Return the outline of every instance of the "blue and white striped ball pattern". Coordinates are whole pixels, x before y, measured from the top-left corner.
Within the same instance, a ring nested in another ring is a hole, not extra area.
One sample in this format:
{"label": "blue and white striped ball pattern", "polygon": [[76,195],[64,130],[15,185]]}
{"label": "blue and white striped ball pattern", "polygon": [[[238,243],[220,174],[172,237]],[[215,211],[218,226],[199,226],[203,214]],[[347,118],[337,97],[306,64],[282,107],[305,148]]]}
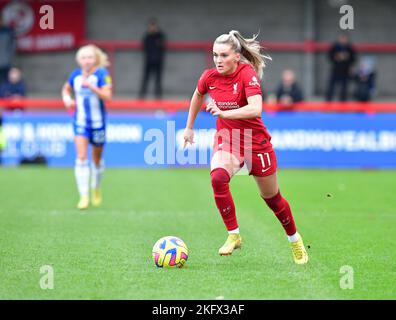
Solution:
{"label": "blue and white striped ball pattern", "polygon": [[156,266],[161,268],[164,267],[176,267],[180,268],[183,267],[188,258],[188,249],[184,241],[177,237],[173,236],[167,236],[158,240],[155,244],[153,248],[152,253],[153,260]]}

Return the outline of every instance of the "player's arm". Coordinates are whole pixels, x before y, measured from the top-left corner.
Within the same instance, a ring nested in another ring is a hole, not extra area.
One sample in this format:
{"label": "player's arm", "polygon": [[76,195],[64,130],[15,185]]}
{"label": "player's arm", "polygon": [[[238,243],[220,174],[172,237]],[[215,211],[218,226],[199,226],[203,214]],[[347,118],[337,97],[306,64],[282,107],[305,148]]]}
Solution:
{"label": "player's arm", "polygon": [[72,97],[72,88],[68,82],[67,82],[63,85],[61,95],[62,93],[62,99],[66,108],[69,108],[75,105],[75,101]]}
{"label": "player's arm", "polygon": [[248,104],[245,106],[238,109],[226,110],[220,110],[214,102],[209,103],[206,110],[211,113],[211,114],[220,118],[229,119],[245,119],[256,118],[261,117],[262,109],[262,96],[259,94],[247,97]]}
{"label": "player's arm", "polygon": [[93,85],[88,81],[87,80],[83,80],[83,85],[87,87],[93,92],[102,100],[107,101],[112,99],[112,85],[110,84],[105,85],[101,87],[97,87]]}
{"label": "player's arm", "polygon": [[188,117],[187,121],[186,128],[193,129],[194,123],[203,103],[204,97],[196,88],[192,97],[190,104]]}
{"label": "player's arm", "polygon": [[93,86],[90,87],[90,88],[93,92],[99,96],[99,98],[105,101],[111,100],[112,98],[112,86],[110,85],[106,85],[100,88]]}
{"label": "player's arm", "polygon": [[203,95],[196,89],[192,97],[190,104],[188,117],[185,130],[184,133],[184,146],[185,148],[188,142],[192,144],[194,142],[193,140],[194,132],[193,134],[193,129],[196,117],[200,110],[204,100],[204,95]]}

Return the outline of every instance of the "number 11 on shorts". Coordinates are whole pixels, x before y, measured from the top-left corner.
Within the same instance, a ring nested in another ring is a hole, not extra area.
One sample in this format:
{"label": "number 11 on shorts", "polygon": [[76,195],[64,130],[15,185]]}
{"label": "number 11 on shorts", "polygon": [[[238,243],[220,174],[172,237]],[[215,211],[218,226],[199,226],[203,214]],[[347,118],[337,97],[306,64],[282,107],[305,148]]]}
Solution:
{"label": "number 11 on shorts", "polygon": [[[269,153],[265,153],[261,154],[258,154],[259,159],[260,158],[262,166],[262,172],[265,172],[270,169],[271,165],[271,161],[270,158]],[[266,163],[267,161],[267,165],[266,167]]]}

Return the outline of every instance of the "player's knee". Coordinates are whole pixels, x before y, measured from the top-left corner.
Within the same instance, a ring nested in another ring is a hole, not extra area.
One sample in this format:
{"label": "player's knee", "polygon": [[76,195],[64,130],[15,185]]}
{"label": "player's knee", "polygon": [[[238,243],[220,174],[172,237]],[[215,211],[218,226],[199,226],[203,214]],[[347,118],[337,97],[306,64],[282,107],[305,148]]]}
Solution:
{"label": "player's knee", "polygon": [[211,171],[211,178],[212,186],[214,190],[223,189],[224,187],[228,187],[228,184],[230,180],[230,176],[228,172],[225,169],[221,168],[217,168]]}
{"label": "player's knee", "polygon": [[76,162],[77,160],[82,161],[87,161],[88,159],[87,153],[85,152],[78,152],[76,158]]}
{"label": "player's knee", "polygon": [[265,200],[266,202],[266,199],[270,199],[275,197],[277,194],[277,192],[274,193],[273,191],[260,191],[260,194],[261,198]]}

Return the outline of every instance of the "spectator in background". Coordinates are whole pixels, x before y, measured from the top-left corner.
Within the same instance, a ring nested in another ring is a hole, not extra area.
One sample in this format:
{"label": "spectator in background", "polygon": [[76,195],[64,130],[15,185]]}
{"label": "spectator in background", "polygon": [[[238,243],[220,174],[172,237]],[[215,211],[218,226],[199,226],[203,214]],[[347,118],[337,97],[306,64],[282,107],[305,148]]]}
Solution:
{"label": "spectator in background", "polygon": [[[26,96],[26,88],[24,80],[22,78],[22,73],[20,69],[14,67],[9,70],[8,78],[0,87],[0,98],[5,98],[18,99]],[[15,105],[11,108],[5,108],[11,110],[23,110],[23,107]]]}
{"label": "spectator in background", "polygon": [[361,60],[358,70],[354,76],[356,86],[354,96],[357,101],[364,102],[371,101],[375,91],[375,80],[376,76],[375,67],[375,62],[373,58],[369,57],[366,57]]}
{"label": "spectator in background", "polygon": [[302,91],[296,81],[295,73],[291,70],[288,69],[283,71],[282,76],[282,80],[277,89],[276,94],[277,103],[281,109],[291,109],[295,103],[303,100],[303,95]]}
{"label": "spectator in background", "polygon": [[16,40],[14,30],[10,27],[6,26],[3,22],[1,14],[0,15],[0,85],[7,80],[9,70],[10,70],[14,56],[16,47]]}
{"label": "spectator in background", "polygon": [[148,30],[143,38],[144,60],[145,58],[144,64],[143,77],[140,92],[139,94],[140,98],[144,98],[147,92],[147,88],[149,79],[154,73],[155,77],[155,95],[159,100],[162,96],[162,75],[165,51],[165,41],[166,39],[164,33],[160,29],[157,23],[156,19],[151,19],[148,26]]}
{"label": "spectator in background", "polygon": [[328,57],[332,65],[331,75],[330,76],[326,98],[327,101],[331,101],[333,98],[336,86],[340,86],[340,95],[339,97],[341,101],[346,101],[347,97],[348,83],[351,76],[352,66],[355,61],[356,54],[354,49],[351,44],[347,35],[345,34],[340,34],[338,41],[333,44],[328,54]]}

